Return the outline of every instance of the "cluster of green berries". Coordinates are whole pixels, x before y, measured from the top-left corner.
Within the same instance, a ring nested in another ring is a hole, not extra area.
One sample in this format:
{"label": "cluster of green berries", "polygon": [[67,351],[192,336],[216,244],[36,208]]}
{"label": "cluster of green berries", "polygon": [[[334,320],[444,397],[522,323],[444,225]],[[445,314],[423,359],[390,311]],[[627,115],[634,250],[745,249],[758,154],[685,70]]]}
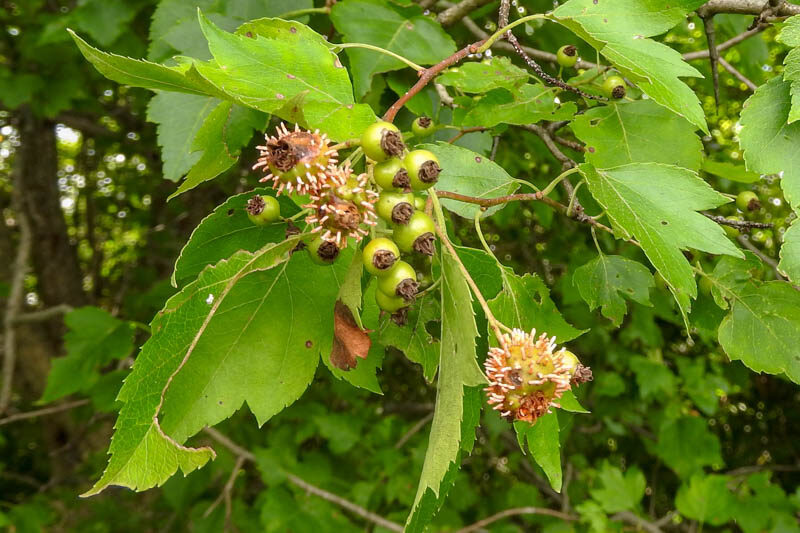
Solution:
{"label": "cluster of green berries", "polygon": [[[762,205],[758,196],[754,191],[742,191],[737,196],[735,202],[738,209],[744,214],[751,214],[760,210]],[[728,225],[724,225],[723,227],[729,237],[734,238],[740,235],[740,231],[735,227]],[[734,215],[726,217],[726,219],[737,222],[743,221],[745,217]]]}
{"label": "cluster of green berries", "polygon": [[[366,271],[378,278],[376,297],[377,303],[382,310],[402,316],[403,312],[413,301],[422,283],[426,284],[429,278],[430,264],[429,258],[434,254],[435,228],[432,219],[424,211],[425,199],[415,194],[428,189],[437,182],[441,169],[436,155],[426,150],[415,150],[407,151],[398,128],[389,122],[378,122],[367,128],[361,139],[361,146],[365,154],[374,164],[372,172],[373,180],[380,190],[375,208],[377,215],[392,231],[392,238],[383,237],[372,239],[363,249],[363,260]],[[412,125],[415,135],[422,137],[433,131],[434,126],[431,120],[421,116]],[[401,260],[404,255],[408,261]]]}

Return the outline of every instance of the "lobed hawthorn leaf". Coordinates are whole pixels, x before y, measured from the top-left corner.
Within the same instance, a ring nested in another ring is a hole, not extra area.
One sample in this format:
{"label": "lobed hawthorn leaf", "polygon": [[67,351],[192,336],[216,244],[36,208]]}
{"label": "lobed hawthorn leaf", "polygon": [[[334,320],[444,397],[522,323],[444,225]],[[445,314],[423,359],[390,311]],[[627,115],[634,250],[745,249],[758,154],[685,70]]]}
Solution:
{"label": "lobed hawthorn leaf", "polygon": [[800,119],[800,16],[796,15],[786,20],[785,24],[776,38],[778,41],[794,48],[784,57],[784,66],[783,79],[791,84],[790,92],[791,94],[791,107],[787,121],[790,124]]}
{"label": "lobed hawthorn leaf", "polygon": [[627,311],[627,306],[622,296],[643,305],[652,306],[649,297],[649,289],[655,287],[654,278],[649,270],[639,262],[620,256],[608,256],[600,252],[596,258],[575,270],[572,279],[580,294],[591,310],[601,306],[602,315],[611,320],[615,327],[619,327]]}
{"label": "lobed hawthorn leaf", "polygon": [[685,19],[686,15],[704,3],[702,0],[678,0],[667,5],[659,0],[622,0],[613,2],[590,0],[570,0],[553,11],[554,19],[583,38],[616,66],[624,76],[636,83],[646,94],[659,104],[686,118],[689,122],[708,134],[708,129],[702,107],[695,94],[679,77],[702,77],[698,71],[684,61],[678,52],[666,45],[647,38],[663,33]]}
{"label": "lobed hawthorn leaf", "polygon": [[[330,17],[337,31],[343,35],[346,42],[365,43],[391,51],[421,65],[432,65],[456,52],[455,43],[435,20],[423,14],[423,9],[414,5],[401,5],[378,0],[346,0],[335,3],[331,10]],[[390,56],[371,50],[348,47],[347,52],[350,62],[356,96],[360,100],[368,91],[374,74],[407,68],[405,63]]]}
{"label": "lobed hawthorn leaf", "polygon": [[556,89],[537,83],[531,83],[512,90],[502,88],[494,89],[483,95],[474,99],[471,106],[467,107],[463,113],[456,113],[456,122],[465,127],[490,127],[500,124],[514,124],[518,125],[534,123],[543,120],[553,121],[566,120],[571,120],[577,111],[577,106],[572,102],[561,104],[556,101]]}
{"label": "lobed hawthorn leaf", "polygon": [[479,394],[478,386],[482,386],[487,382],[476,361],[475,341],[478,332],[472,307],[472,295],[465,279],[458,268],[456,258],[451,257],[447,249],[442,249],[441,258],[442,269],[441,308],[442,331],[441,335],[439,373],[437,385],[437,395],[429,440],[421,475],[413,506],[406,523],[406,531],[421,531],[433,515],[441,502],[450,482],[450,477],[457,467],[460,454],[464,448],[471,449],[480,409],[468,408],[466,404],[474,401]]}
{"label": "lobed hawthorn leaf", "polygon": [[778,268],[794,283],[800,283],[800,223],[796,222],[783,234],[783,240],[780,251],[780,261]]}
{"label": "lobed hawthorn leaf", "polygon": [[52,367],[48,375],[46,387],[39,403],[47,403],[76,392],[86,392],[101,380],[100,369],[112,361],[124,358],[131,354],[134,348],[134,324],[117,319],[103,309],[88,306],[71,311],[64,316],[64,322],[68,329],[64,337],[65,356],[53,359]]}
{"label": "lobed hawthorn leaf", "polygon": [[[442,168],[435,189],[449,191],[480,198],[492,198],[512,194],[519,186],[511,176],[500,166],[486,157],[468,149],[459,147],[445,142],[438,142],[434,144],[426,144],[419,147],[433,152],[437,157]],[[504,204],[488,208],[485,212],[481,212],[479,206],[454,200],[442,199],[442,206],[455,214],[472,220],[479,211],[483,217],[492,215],[504,207]]]}
{"label": "lobed hawthorn leaf", "polygon": [[[233,196],[220,205],[195,228],[176,261],[171,281],[173,286],[178,287],[197,276],[204,268],[230,256],[240,250],[255,252],[268,243],[277,243],[285,239],[287,225],[281,222],[260,226],[253,224],[246,215],[245,207],[249,199],[255,194],[275,196],[273,189],[261,187],[249,192]],[[282,216],[291,217],[300,211],[296,204],[286,197],[278,197]]]}
{"label": "lobed hawthorn leaf", "polygon": [[222,101],[208,115],[196,133],[192,145],[192,151],[202,151],[202,155],[192,167],[176,191],[169,196],[169,200],[204,182],[212,179],[229,169],[237,162],[242,149],[252,139],[254,131],[264,131],[269,116],[255,110],[237,105],[227,101]]}
{"label": "lobed hawthorn leaf", "polygon": [[722,464],[721,450],[719,440],[708,428],[706,421],[701,417],[687,416],[665,422],[659,430],[656,448],[656,454],[682,478],[686,478],[699,471],[705,466],[717,464]]}
{"label": "lobed hawthorn leaf", "polygon": [[[632,103],[622,103],[596,107],[588,110],[584,114],[576,116],[571,125],[573,132],[586,146],[586,161],[600,168],[608,168],[631,163],[644,163],[648,162],[670,164],[698,171],[703,159],[703,146],[692,125],[682,117],[650,100],[640,100]],[[663,139],[669,139],[670,149],[664,150]]]}
{"label": "lobed hawthorn leaf", "polygon": [[591,497],[598,502],[607,513],[612,513],[636,509],[644,496],[647,483],[644,475],[635,465],[623,472],[618,468],[604,462],[599,472],[598,478],[602,486],[590,490]]}
{"label": "lobed hawthorn leaf", "polygon": [[302,236],[294,236],[278,244],[271,244],[254,253],[241,251],[203,271],[198,278],[169,300],[152,324],[152,336],[143,347],[119,395],[122,405],[111,444],[109,465],[101,478],[85,496],[96,494],[112,484],[142,490],[162,484],[180,467],[186,475],[214,457],[210,448],[188,448],[181,444],[204,427],[213,425],[230,416],[246,401],[260,424],[295,401],[312,381],[320,356],[329,357],[333,332],[333,308],[351,249],[344,252],[343,260],[330,267],[315,267],[306,253],[286,257]]}
{"label": "lobed hawthorn leaf", "polygon": [[497,56],[477,62],[476,61],[466,62],[458,66],[447,69],[436,78],[436,83],[447,86],[451,86],[465,93],[484,93],[494,89],[503,88],[513,92],[527,82],[530,76],[525,70],[512,64],[509,58],[501,56]]}
{"label": "lobed hawthorn leaf", "polygon": [[697,474],[691,478],[688,484],[682,484],[675,499],[676,506],[679,512],[689,518],[714,526],[718,526],[728,522],[736,511],[736,502],[728,487],[729,477],[720,475],[709,475]]}
{"label": "lobed hawthorn leaf", "polygon": [[603,206],[617,236],[621,238],[635,237],[650,261],[662,275],[676,299],[686,322],[691,298],[696,298],[697,290],[692,269],[681,250],[692,248],[712,253],[742,257],[742,253],[726,237],[722,228],[696,211],[713,208],[731,201],[714,190],[693,171],[670,165],[655,163],[636,163],[599,170],[590,164],[582,164],[580,168],[594,198]]}
{"label": "lobed hawthorn leaf", "polygon": [[379,328],[378,342],[385,346],[390,346],[402,351],[409,360],[422,366],[423,374],[427,382],[432,382],[436,374],[439,362],[440,342],[430,334],[427,328],[429,323],[439,323],[441,303],[433,296],[427,294],[421,298],[417,299],[415,305],[409,308],[406,325],[401,327],[390,320],[383,321]]}
{"label": "lobed hawthorn leaf", "polygon": [[[217,65],[197,63],[198,71],[218,90],[240,103],[297,123],[306,128],[319,129],[334,139],[341,140],[357,137],[365,128],[376,120],[375,114],[367,104],[354,104],[351,84],[346,71],[329,48],[317,39],[304,39],[301,46],[291,40],[263,37],[263,31],[250,37],[227,33],[216,26],[200,12],[200,24]],[[294,28],[303,27],[299,22],[292,22]],[[262,19],[259,23],[262,27],[269,22]],[[286,21],[278,21],[278,25],[285,27]]]}
{"label": "lobed hawthorn leaf", "polygon": [[800,142],[800,123],[788,124],[791,106],[790,84],[779,77],[775,77],[757,89],[751,97],[746,100],[740,117],[741,130],[739,134],[739,144],[742,149],[747,169],[764,174],[779,174],[781,178],[781,187],[787,200],[796,212],[800,209],[800,151],[796,150]]}

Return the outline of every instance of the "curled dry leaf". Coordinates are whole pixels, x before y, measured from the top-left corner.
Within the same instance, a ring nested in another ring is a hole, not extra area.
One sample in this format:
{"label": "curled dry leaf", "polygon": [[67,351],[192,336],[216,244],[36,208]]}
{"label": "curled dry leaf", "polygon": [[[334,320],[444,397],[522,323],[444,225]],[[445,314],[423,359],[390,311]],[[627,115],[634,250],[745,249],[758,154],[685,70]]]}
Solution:
{"label": "curled dry leaf", "polygon": [[350,309],[340,301],[336,301],[334,312],[334,339],[330,359],[331,363],[336,367],[343,370],[349,370],[355,368],[357,364],[357,358],[366,359],[371,345],[371,340],[368,334],[370,330],[363,330],[357,325]]}

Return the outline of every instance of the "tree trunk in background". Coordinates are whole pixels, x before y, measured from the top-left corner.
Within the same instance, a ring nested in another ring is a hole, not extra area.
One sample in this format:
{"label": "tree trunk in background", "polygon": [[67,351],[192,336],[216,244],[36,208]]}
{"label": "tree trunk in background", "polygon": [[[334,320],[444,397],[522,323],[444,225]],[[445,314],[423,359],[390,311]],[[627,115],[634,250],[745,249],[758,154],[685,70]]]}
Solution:
{"label": "tree trunk in background", "polygon": [[80,269],[75,248],[70,242],[64,217],[61,207],[57,180],[58,162],[55,128],[51,121],[36,117],[27,108],[20,111],[20,128],[21,144],[18,151],[19,179],[15,185],[30,224],[33,237],[33,270],[37,275],[39,294],[45,307],[63,303],[78,306],[85,304],[87,299],[82,286],[83,275]]}

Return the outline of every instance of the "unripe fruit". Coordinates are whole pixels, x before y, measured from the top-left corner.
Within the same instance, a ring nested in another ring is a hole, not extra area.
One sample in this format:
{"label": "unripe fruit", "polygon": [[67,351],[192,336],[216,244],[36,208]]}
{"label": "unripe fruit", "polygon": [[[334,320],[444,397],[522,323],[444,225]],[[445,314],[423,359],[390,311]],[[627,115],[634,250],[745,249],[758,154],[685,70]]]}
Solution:
{"label": "unripe fruit", "polygon": [[578,58],[577,52],[577,48],[573,45],[565,45],[558,49],[557,54],[557,61],[559,65],[563,67],[570,68],[574,66],[577,62]]}
{"label": "unripe fruit", "polygon": [[410,179],[401,159],[397,158],[392,158],[375,165],[373,171],[373,177],[376,183],[383,189],[389,191],[410,191]]}
{"label": "unripe fruit", "polygon": [[375,161],[380,162],[385,160],[389,157],[395,157],[400,156],[404,152],[405,148],[400,130],[394,125],[388,122],[380,121],[369,126],[364,132],[361,138],[361,146],[366,156]]}
{"label": "unripe fruit", "polygon": [[625,81],[620,76],[613,75],[606,78],[601,88],[608,98],[615,99],[621,99],[625,97],[626,91]]}
{"label": "unripe fruit", "polygon": [[414,212],[414,196],[410,193],[400,193],[384,192],[380,194],[376,207],[376,211],[379,217],[386,221],[395,224],[402,225],[406,225]]}
{"label": "unripe fruit", "polygon": [[412,131],[416,137],[425,137],[429,135],[433,132],[435,128],[432,119],[426,116],[420,116],[413,121],[412,126]]}
{"label": "unripe fruit", "polygon": [[570,351],[564,350],[562,353],[562,363],[566,370],[572,375],[580,364],[580,362],[576,355]]}
{"label": "unripe fruit", "polygon": [[707,295],[711,295],[713,284],[709,277],[705,276],[700,276],[700,278],[698,281],[698,287],[701,293]]}
{"label": "unripe fruit", "polygon": [[[740,235],[740,231],[735,227],[727,225],[723,225],[723,228],[728,236],[734,239]],[[740,221],[742,220],[738,217],[733,216],[729,216],[725,219],[733,221]]]}
{"label": "unripe fruit", "polygon": [[377,303],[380,309],[391,313],[395,313],[408,305],[402,297],[388,295],[379,290],[376,290],[375,297]]}
{"label": "unripe fruit", "polygon": [[427,200],[425,197],[419,195],[415,195],[414,198],[414,206],[416,210],[420,210],[421,211],[425,209]]}
{"label": "unripe fruit", "polygon": [[248,217],[255,225],[265,225],[277,221],[280,217],[280,206],[278,202],[274,197],[268,196],[255,195],[247,202],[246,210]]}
{"label": "unripe fruit", "polygon": [[736,198],[736,204],[739,209],[744,212],[755,211],[761,208],[761,204],[757,194],[752,191],[741,191]]}
{"label": "unripe fruit", "polygon": [[408,302],[412,302],[418,291],[417,273],[411,265],[403,261],[398,261],[386,274],[379,278],[378,283],[378,290],[389,296],[399,296]]}
{"label": "unripe fruit", "polygon": [[394,229],[393,238],[398,247],[401,251],[406,253],[417,252],[426,255],[432,256],[434,252],[435,226],[431,218],[422,211],[415,211],[410,218],[406,225],[399,225]]}
{"label": "unripe fruit", "polygon": [[327,241],[321,238],[321,236],[317,236],[308,243],[307,249],[312,261],[320,265],[330,265],[334,263],[338,257],[340,252],[340,249],[335,242]]}
{"label": "unripe fruit", "polygon": [[411,188],[415,190],[424,190],[429,188],[435,184],[441,171],[438,160],[432,152],[425,150],[414,150],[407,154],[404,161],[404,165],[408,173],[410,180]]}
{"label": "unripe fruit", "polygon": [[387,238],[377,238],[371,240],[365,247],[362,253],[363,263],[366,270],[371,274],[380,277],[390,272],[392,266],[399,260],[400,252],[397,245],[391,240]]}

